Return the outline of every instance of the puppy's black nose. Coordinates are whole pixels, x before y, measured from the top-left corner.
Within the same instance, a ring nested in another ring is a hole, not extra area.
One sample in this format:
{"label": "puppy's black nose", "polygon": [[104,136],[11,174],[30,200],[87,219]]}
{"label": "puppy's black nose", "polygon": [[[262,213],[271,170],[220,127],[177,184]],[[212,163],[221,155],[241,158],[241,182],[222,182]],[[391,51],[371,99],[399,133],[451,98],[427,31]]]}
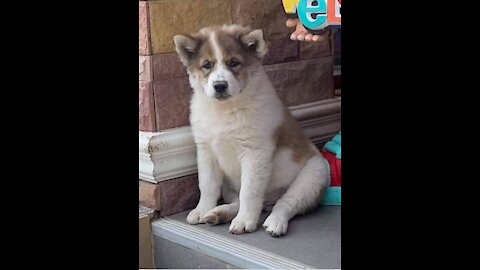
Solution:
{"label": "puppy's black nose", "polygon": [[228,87],[228,85],[227,81],[215,81],[213,84],[213,86],[216,92],[220,94],[225,92]]}

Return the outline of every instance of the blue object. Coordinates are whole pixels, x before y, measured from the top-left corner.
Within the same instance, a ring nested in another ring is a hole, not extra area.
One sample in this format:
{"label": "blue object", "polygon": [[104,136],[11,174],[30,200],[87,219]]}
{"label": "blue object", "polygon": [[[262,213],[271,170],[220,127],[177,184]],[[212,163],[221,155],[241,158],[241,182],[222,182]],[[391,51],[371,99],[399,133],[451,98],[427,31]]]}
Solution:
{"label": "blue object", "polygon": [[[297,14],[302,24],[307,28],[312,30],[316,30],[320,29],[322,25],[326,22],[327,18],[327,8],[326,1],[317,1],[318,5],[313,7],[312,0],[300,0],[297,9],[298,10]],[[313,18],[312,14],[316,14],[316,18]]]}
{"label": "blue object", "polygon": [[336,158],[341,159],[341,132],[339,132],[333,139],[329,141],[325,144],[324,149],[325,149],[332,153],[336,154]]}
{"label": "blue object", "polygon": [[341,145],[341,130],[337,135],[333,137],[332,141],[333,141],[338,144]]}
{"label": "blue object", "polygon": [[[326,190],[323,198],[320,203],[322,205],[341,205],[341,188],[340,186],[328,186]],[[326,164],[328,179],[328,185],[330,185],[330,166],[327,160],[325,158],[324,160]]]}
{"label": "blue object", "polygon": [[325,192],[324,196],[320,204],[323,205],[341,205],[341,187],[339,186],[335,186],[333,187],[328,187]]}

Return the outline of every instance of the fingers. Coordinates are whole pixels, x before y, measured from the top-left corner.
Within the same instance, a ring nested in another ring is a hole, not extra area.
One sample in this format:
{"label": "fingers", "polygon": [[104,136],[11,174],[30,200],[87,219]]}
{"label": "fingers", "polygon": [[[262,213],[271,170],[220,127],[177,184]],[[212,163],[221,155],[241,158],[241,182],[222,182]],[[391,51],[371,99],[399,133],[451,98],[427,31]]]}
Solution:
{"label": "fingers", "polygon": [[319,42],[323,41],[328,40],[328,35],[327,33],[318,35],[311,34],[303,25],[299,20],[300,19],[297,18],[293,19],[287,19],[286,24],[287,27],[296,27],[296,30],[290,35],[290,39],[293,40],[313,42]]}
{"label": "fingers", "polygon": [[312,40],[312,41],[317,42],[328,40],[328,35],[313,35]]}
{"label": "fingers", "polygon": [[292,28],[290,27],[294,27],[299,23],[299,19],[287,19],[286,24],[287,27]]}

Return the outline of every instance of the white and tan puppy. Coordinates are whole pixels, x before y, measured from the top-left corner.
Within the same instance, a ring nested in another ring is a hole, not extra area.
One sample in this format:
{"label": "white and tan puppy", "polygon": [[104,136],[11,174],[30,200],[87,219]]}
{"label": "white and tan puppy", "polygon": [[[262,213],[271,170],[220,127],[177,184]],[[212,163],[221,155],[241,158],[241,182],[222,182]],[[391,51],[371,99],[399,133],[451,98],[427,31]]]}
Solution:
{"label": "white and tan puppy", "polygon": [[[286,234],[289,220],[295,216],[316,207],[329,183],[327,164],[315,146],[310,142],[288,110],[282,103],[263,69],[261,60],[268,50],[261,31],[237,25],[220,26],[204,28],[192,35],[178,35],[174,37],[176,49],[183,64],[187,67],[190,83],[194,91],[191,102],[190,121],[196,145],[199,176],[200,200],[196,208],[189,213],[186,221],[191,224],[203,223],[214,224],[232,222],[228,230],[235,235],[256,230],[262,209],[270,207],[272,211],[263,225],[272,236],[280,236]],[[217,206],[218,200],[222,197],[225,204]]]}

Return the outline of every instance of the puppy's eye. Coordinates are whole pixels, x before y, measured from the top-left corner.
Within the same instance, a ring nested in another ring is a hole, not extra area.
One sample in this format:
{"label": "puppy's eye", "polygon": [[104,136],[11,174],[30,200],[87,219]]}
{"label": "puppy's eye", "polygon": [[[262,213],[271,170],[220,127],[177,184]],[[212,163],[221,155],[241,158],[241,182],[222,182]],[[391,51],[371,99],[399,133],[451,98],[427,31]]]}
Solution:
{"label": "puppy's eye", "polygon": [[231,67],[235,67],[241,64],[240,63],[238,60],[234,59],[233,59],[229,61],[229,66]]}
{"label": "puppy's eye", "polygon": [[211,62],[207,61],[201,66],[205,69],[207,69],[207,70],[212,68],[212,66]]}

